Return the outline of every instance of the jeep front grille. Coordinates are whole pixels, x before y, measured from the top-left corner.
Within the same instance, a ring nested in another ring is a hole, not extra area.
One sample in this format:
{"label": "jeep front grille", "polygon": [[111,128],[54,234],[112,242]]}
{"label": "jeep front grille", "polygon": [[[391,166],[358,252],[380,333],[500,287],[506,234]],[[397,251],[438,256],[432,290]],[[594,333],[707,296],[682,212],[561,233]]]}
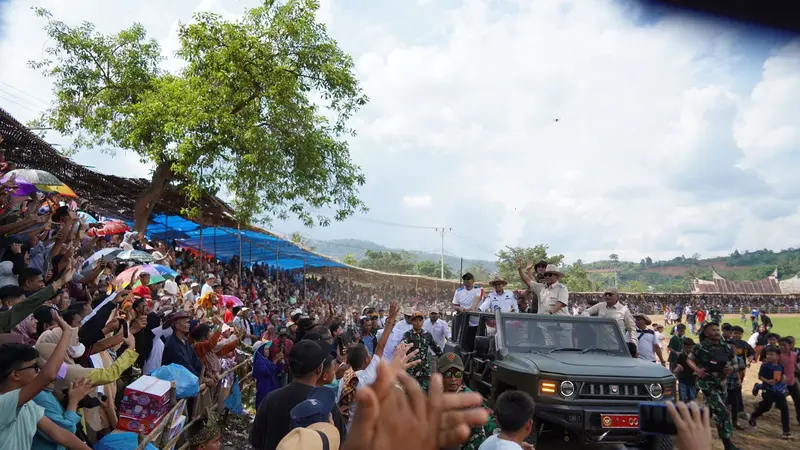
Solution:
{"label": "jeep front grille", "polygon": [[643,384],[625,384],[605,383],[585,382],[581,384],[578,398],[591,399],[606,399],[647,400],[651,399],[647,387]]}

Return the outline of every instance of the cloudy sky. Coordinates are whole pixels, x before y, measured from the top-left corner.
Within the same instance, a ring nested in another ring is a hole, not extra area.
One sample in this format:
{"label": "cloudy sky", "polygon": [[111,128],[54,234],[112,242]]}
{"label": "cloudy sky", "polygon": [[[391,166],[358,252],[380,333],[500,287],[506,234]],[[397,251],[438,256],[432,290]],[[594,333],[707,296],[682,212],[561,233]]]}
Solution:
{"label": "cloudy sky", "polygon": [[[394,226],[386,223],[453,228],[445,238],[445,251],[462,257],[493,259],[492,250],[507,245],[550,244],[551,250],[588,261],[616,253],[629,260],[670,258],[682,254],[720,255],[738,249],[798,247],[800,169],[800,38],[646,10],[628,1],[416,0],[323,0],[319,15],[341,46],[355,57],[357,74],[372,102],[351,122],[359,135],[351,141],[352,155],[369,179],[361,194],[371,213],[326,227],[303,230],[297,222],[274,222],[273,229],[285,233],[300,230],[314,239],[361,238],[392,247],[420,250],[437,250],[441,244],[435,230]],[[193,12],[209,10],[235,17],[254,1],[194,0],[115,2],[91,0],[0,0],[0,105],[24,121],[32,118],[52,97],[48,81],[26,67],[26,60],[40,57],[48,42],[30,8],[33,4],[48,7],[56,18],[71,24],[92,20],[102,32],[115,32],[137,20],[170,53],[175,50],[177,23],[189,21]],[[75,159],[104,172],[147,177],[149,169],[135,155],[120,153],[113,157],[86,151]],[[67,139],[49,136],[51,143]]]}

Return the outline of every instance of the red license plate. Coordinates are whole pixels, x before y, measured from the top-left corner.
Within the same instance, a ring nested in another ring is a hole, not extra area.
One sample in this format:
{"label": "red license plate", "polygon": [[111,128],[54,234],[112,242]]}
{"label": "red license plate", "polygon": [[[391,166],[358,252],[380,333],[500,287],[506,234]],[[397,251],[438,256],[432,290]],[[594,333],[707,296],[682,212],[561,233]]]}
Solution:
{"label": "red license plate", "polygon": [[607,414],[603,414],[601,417],[601,423],[603,428],[623,428],[638,429],[639,425],[639,420],[638,415],[629,415]]}

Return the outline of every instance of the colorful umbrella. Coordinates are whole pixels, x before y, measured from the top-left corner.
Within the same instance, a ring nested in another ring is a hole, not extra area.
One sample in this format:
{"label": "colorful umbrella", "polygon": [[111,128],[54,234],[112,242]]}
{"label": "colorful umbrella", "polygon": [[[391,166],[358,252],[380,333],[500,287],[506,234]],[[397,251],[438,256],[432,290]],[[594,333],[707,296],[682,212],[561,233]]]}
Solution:
{"label": "colorful umbrella", "polygon": [[136,276],[137,278],[133,287],[136,287],[139,283],[138,277],[139,277],[141,273],[146,273],[150,274],[150,281],[148,285],[150,285],[162,282],[166,280],[166,278],[160,274],[156,268],[151,265],[139,265],[127,269],[118,275],[116,279],[117,282],[120,286],[125,287],[132,283],[132,277]]}
{"label": "colorful umbrella", "polygon": [[89,214],[83,211],[78,211],[77,214],[79,218],[79,219],[83,219],[83,220],[86,224],[97,223],[97,220]]}
{"label": "colorful umbrella", "polygon": [[159,264],[153,264],[149,266],[154,268],[158,274],[166,278],[174,278],[178,276],[178,272],[170,268],[170,267]]}
{"label": "colorful umbrella", "polygon": [[84,263],[81,270],[85,270],[93,266],[95,261],[101,260],[105,262],[113,261],[122,250],[121,248],[110,248],[105,248],[96,252],[89,257]]}
{"label": "colorful umbrella", "polygon": [[90,237],[101,236],[106,236],[120,234],[130,231],[130,227],[125,223],[121,221],[108,221],[103,223],[103,227],[98,229],[96,228],[90,228],[87,233]]}
{"label": "colorful umbrella", "polygon": [[143,263],[150,263],[155,262],[155,258],[150,254],[146,252],[139,250],[125,250],[116,255],[116,259],[126,261],[131,261]]}
{"label": "colorful umbrella", "polygon": [[227,307],[243,306],[244,305],[242,301],[237,297],[230,295],[222,295],[222,303]]}
{"label": "colorful umbrella", "polygon": [[[40,170],[26,169],[16,169],[7,173],[0,182],[5,182],[11,175],[16,175],[16,181],[18,185],[31,184],[39,191],[56,193],[65,196],[75,198],[77,197],[73,190],[62,182],[56,177],[48,172]],[[27,187],[22,189],[31,189]]]}

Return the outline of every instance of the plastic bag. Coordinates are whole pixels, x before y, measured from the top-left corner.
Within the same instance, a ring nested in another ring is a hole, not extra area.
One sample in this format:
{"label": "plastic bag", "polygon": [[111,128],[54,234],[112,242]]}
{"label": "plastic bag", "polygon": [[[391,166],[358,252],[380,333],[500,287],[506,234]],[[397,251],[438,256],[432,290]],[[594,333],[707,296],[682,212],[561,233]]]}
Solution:
{"label": "plastic bag", "polygon": [[183,366],[173,363],[166,366],[162,366],[151,373],[151,376],[163,380],[176,382],[176,398],[180,399],[190,397],[195,397],[199,395],[200,387],[198,377]]}
{"label": "plastic bag", "polygon": [[243,415],[244,413],[241,394],[239,386],[239,380],[236,376],[230,395],[225,399],[224,404],[225,408],[229,410],[232,414]]}
{"label": "plastic bag", "polygon": [[[104,436],[95,446],[95,450],[135,450],[139,447],[138,434],[131,432],[115,432]],[[158,448],[149,442],[145,448],[147,450],[158,450]]]}

